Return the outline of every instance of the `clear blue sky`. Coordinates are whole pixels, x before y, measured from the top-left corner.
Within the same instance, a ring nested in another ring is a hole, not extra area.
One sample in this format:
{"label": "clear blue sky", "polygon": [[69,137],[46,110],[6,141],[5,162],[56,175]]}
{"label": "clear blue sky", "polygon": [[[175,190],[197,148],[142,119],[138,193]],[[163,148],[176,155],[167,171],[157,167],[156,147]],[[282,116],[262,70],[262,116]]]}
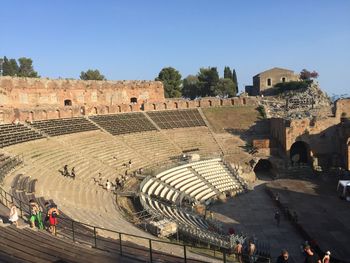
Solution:
{"label": "clear blue sky", "polygon": [[221,76],[225,65],[236,69],[240,88],[252,82],[252,76],[262,71],[275,66],[289,68],[298,72],[304,68],[318,71],[320,86],[330,94],[350,93],[350,1],[346,0],[274,0],[258,0],[254,1],[242,0],[127,0],[123,1],[111,0],[65,0],[58,1],[36,0],[28,1],[0,0],[1,19],[0,42],[0,55],[15,58],[24,56],[33,58],[35,68],[41,76],[53,78],[78,78],[81,71],[91,68],[98,69],[109,79],[154,79],[163,67],[172,66],[179,70],[183,77],[197,73],[200,67],[217,66]]}

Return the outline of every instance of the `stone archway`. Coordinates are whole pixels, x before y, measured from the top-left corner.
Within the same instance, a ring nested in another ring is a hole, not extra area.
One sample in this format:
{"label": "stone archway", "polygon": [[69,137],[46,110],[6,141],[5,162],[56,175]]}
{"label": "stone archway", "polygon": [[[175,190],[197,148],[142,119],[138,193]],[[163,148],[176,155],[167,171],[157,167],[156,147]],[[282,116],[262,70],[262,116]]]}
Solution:
{"label": "stone archway", "polygon": [[292,164],[305,164],[310,163],[310,148],[308,144],[306,142],[302,141],[297,141],[293,143],[290,149],[289,155],[291,160]]}
{"label": "stone archway", "polygon": [[83,105],[80,109],[80,113],[83,117],[85,114],[85,108]]}
{"label": "stone archway", "polygon": [[264,177],[274,177],[273,166],[271,162],[267,159],[260,159],[254,167],[254,171],[255,175],[259,178]]}

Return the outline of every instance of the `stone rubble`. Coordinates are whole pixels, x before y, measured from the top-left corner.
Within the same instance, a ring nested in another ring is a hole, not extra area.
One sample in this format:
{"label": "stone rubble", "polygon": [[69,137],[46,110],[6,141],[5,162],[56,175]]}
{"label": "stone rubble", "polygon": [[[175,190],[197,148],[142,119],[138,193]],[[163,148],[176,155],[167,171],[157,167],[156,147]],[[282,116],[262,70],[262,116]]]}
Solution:
{"label": "stone rubble", "polygon": [[287,91],[277,96],[273,96],[265,97],[261,98],[259,103],[264,107],[266,114],[268,118],[302,119],[305,118],[324,118],[332,115],[332,103],[329,97],[319,87],[318,83],[314,83],[306,89],[290,91]]}

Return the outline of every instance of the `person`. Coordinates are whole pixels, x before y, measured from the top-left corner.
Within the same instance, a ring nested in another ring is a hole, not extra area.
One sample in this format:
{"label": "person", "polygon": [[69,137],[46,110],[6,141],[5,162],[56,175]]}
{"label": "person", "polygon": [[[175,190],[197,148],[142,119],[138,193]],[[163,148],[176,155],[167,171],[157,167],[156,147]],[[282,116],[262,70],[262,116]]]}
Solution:
{"label": "person", "polygon": [[330,251],[327,251],[324,256],[322,260],[322,263],[329,263],[330,261],[330,255],[331,255]]}
{"label": "person", "polygon": [[76,177],[75,171],[75,167],[73,167],[71,171],[71,176],[74,181],[75,179],[75,175]]}
{"label": "person", "polygon": [[321,261],[315,252],[312,251],[310,246],[308,245],[307,244],[304,248],[305,255],[305,259],[304,263],[321,263]]}
{"label": "person", "polygon": [[279,211],[276,211],[275,214],[274,218],[275,218],[277,226],[281,225],[280,224],[280,216]]}
{"label": "person", "polygon": [[234,252],[239,263],[240,263],[244,262],[242,260],[242,244],[238,241],[236,241],[236,245],[234,249]]}
{"label": "person", "polygon": [[277,192],[275,198],[276,203],[280,202],[279,201],[279,194]]}
{"label": "person", "polygon": [[59,212],[56,205],[52,205],[49,209],[47,213],[47,215],[49,222],[49,230],[52,234],[56,235],[57,220],[58,215],[59,217]]}
{"label": "person", "polygon": [[10,203],[10,210],[9,217],[9,221],[17,227],[18,227],[18,218],[19,220],[18,216],[17,207],[13,204],[15,203]]}
{"label": "person", "polygon": [[293,222],[298,223],[298,216],[295,210],[293,213]]}
{"label": "person", "polygon": [[255,261],[255,257],[256,247],[252,240],[249,241],[248,250],[249,262],[252,263],[256,262]]}
{"label": "person", "polygon": [[108,192],[111,188],[111,184],[107,178],[106,187],[106,188]]}
{"label": "person", "polygon": [[115,186],[116,190],[119,189],[120,185],[118,176],[115,180]]}
{"label": "person", "polygon": [[288,258],[289,260],[289,254],[287,250],[282,250],[281,254],[277,259],[276,263],[287,263],[289,262]]}
{"label": "person", "polygon": [[102,181],[103,177],[102,179],[102,175],[99,171],[98,178],[98,184],[101,186],[103,186]]}
{"label": "person", "polygon": [[141,168],[143,167],[139,168],[139,173],[140,175],[143,174],[143,168]]}
{"label": "person", "polygon": [[65,166],[64,164],[64,171],[63,175],[66,177],[67,176],[69,176],[68,167],[67,163]]}
{"label": "person", "polygon": [[41,209],[37,203],[32,199],[29,201],[30,205],[30,216],[31,228],[34,228],[35,226],[36,221],[38,225],[39,230],[40,229],[44,229],[43,223],[42,220],[42,213]]}
{"label": "person", "polygon": [[132,163],[132,161],[130,159],[128,163],[128,168],[131,169]]}

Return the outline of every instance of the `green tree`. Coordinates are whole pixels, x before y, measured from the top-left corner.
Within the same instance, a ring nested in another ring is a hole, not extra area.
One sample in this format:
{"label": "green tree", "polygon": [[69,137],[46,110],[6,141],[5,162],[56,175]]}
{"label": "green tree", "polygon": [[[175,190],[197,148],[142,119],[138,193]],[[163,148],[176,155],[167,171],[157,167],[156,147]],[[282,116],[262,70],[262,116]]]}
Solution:
{"label": "green tree", "polygon": [[231,79],[233,80],[233,76],[230,68],[231,67],[225,66],[224,71],[224,78]]}
{"label": "green tree", "polygon": [[183,84],[182,95],[187,98],[194,99],[199,96],[200,96],[200,84],[197,76],[192,75],[188,75],[183,81]]}
{"label": "green tree", "polygon": [[5,55],[3,59],[2,71],[2,75],[5,76],[17,76],[19,72],[19,68],[16,60],[14,59],[8,59]]}
{"label": "green tree", "polygon": [[238,84],[237,77],[235,69],[233,69],[232,75],[232,79],[235,85],[236,90],[236,94],[238,94]]}
{"label": "green tree", "polygon": [[197,76],[200,83],[200,96],[204,97],[209,96],[215,96],[214,91],[217,84],[219,80],[219,75],[216,67],[210,67],[206,68],[200,68],[200,71]]}
{"label": "green tree", "polygon": [[2,72],[4,59],[2,58],[0,58],[0,76],[2,76]]}
{"label": "green tree", "polygon": [[32,66],[33,62],[32,59],[24,57],[22,57],[18,59],[19,63],[18,76],[23,77],[37,78],[40,77],[36,71],[34,71],[33,64]]}
{"label": "green tree", "polygon": [[236,88],[234,83],[232,79],[228,78],[220,78],[216,86],[214,91],[214,95],[217,96],[222,97],[220,98],[232,97],[236,95]]}
{"label": "green tree", "polygon": [[167,67],[165,68],[164,68],[159,72],[158,77],[154,80],[160,81],[163,83],[164,87],[164,94],[166,98],[174,98],[181,97],[182,93],[182,87],[181,74],[175,69],[171,67]]}
{"label": "green tree", "polygon": [[105,76],[100,73],[99,70],[95,69],[97,70],[88,69],[86,72],[82,71],[80,75],[80,79],[83,80],[106,80]]}

